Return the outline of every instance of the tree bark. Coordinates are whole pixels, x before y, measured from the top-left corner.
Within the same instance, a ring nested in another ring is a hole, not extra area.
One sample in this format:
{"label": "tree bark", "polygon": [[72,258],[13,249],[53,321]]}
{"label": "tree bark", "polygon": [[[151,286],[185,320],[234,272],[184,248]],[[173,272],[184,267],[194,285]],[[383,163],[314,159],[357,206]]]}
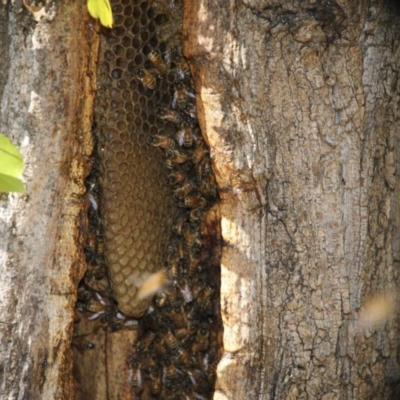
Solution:
{"label": "tree bark", "polygon": [[89,156],[92,148],[90,125],[94,92],[92,71],[95,57],[92,53],[93,25],[88,25],[89,19],[84,2],[55,2],[40,11],[45,13],[38,23],[20,1],[0,7],[0,52],[2,56],[0,80],[0,131],[8,136],[20,149],[25,161],[24,179],[26,186],[26,194],[1,194],[0,233],[2,239],[0,245],[0,397],[11,399],[73,399],[71,343],[76,287],[84,271],[82,244],[86,218],[83,212],[84,177],[90,170]]}
{"label": "tree bark", "polygon": [[[363,327],[360,322],[365,301],[379,293],[392,293],[398,288],[400,204],[397,172],[399,156],[399,10],[388,1],[279,1],[210,2],[198,0],[185,3],[184,20],[185,54],[190,58],[197,88],[199,114],[202,130],[210,145],[220,191],[223,236],[221,302],[224,324],[224,356],[219,365],[215,399],[395,399],[400,390],[399,341],[399,316],[395,313],[381,325]],[[24,177],[28,191],[23,195],[1,195],[0,244],[0,396],[12,399],[72,399],[71,342],[76,286],[84,271],[82,244],[85,224],[83,180],[89,169],[88,157],[91,152],[90,117],[92,112],[94,60],[93,28],[83,2],[56,3],[36,25],[27,10],[15,2],[0,12],[0,49],[2,67],[0,73],[0,129],[21,149],[26,163]]]}
{"label": "tree bark", "polygon": [[185,55],[190,58],[195,77],[202,130],[211,147],[214,168],[220,189],[223,241],[221,299],[224,327],[224,355],[219,365],[215,399],[349,399],[394,398],[399,392],[400,369],[397,355],[399,322],[397,314],[375,329],[360,330],[360,312],[365,300],[377,293],[390,293],[398,287],[399,220],[398,181],[399,59],[398,10],[388,2],[318,1],[279,2],[275,1],[213,2],[198,0],[186,4],[184,19]]}

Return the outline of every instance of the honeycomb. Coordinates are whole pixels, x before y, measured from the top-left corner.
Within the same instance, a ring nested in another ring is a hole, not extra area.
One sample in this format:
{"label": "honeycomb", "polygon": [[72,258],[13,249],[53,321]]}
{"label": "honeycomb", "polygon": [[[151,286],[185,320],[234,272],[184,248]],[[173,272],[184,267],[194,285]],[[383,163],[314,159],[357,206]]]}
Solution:
{"label": "honeycomb", "polygon": [[159,149],[147,145],[147,138],[160,132],[166,135],[173,134],[173,124],[154,115],[154,110],[169,107],[173,99],[173,88],[174,74],[167,75],[164,79],[158,79],[156,70],[147,56],[152,52],[163,55],[170,47],[158,39],[156,33],[166,22],[162,14],[157,16],[147,1],[120,1],[112,3],[114,26],[107,34],[101,45],[98,74],[97,100],[95,114],[99,137],[100,185],[102,189],[100,199],[102,210],[105,240],[105,256],[108,264],[112,290],[120,310],[130,317],[140,317],[148,308],[150,299],[141,300],[136,296],[142,282],[152,273],[163,267],[170,228],[174,211],[174,203],[165,180],[165,168]]}
{"label": "honeycomb", "polygon": [[[91,231],[85,251],[89,268],[78,290],[78,310],[99,326],[111,331],[138,328],[139,338],[137,345],[126,354],[127,375],[122,377],[120,382],[128,382],[135,399],[211,399],[215,378],[215,373],[222,347],[222,325],[219,306],[220,252],[221,242],[218,215],[214,208],[218,195],[209,152],[198,125],[194,90],[188,62],[182,55],[181,36],[181,4],[176,1],[171,2],[130,0],[111,0],[115,24],[112,30],[103,30],[98,68],[98,85],[95,112],[97,157],[94,161],[92,174],[87,181],[89,221]],[[138,293],[155,271],[163,271],[166,281],[154,296],[142,300]],[[81,350],[96,350],[86,335],[76,335],[73,344]]]}

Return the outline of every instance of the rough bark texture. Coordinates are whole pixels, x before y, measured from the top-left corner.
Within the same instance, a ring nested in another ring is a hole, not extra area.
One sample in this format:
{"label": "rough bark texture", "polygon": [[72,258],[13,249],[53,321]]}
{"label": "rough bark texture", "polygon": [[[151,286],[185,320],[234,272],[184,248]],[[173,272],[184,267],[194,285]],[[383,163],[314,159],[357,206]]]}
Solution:
{"label": "rough bark texture", "polygon": [[223,237],[221,303],[224,325],[224,356],[219,366],[215,399],[396,399],[400,389],[399,346],[399,319],[397,314],[381,326],[366,331],[358,329],[360,310],[364,301],[374,294],[393,291],[398,285],[399,235],[399,187],[396,173],[399,151],[399,11],[389,3],[381,1],[242,1],[218,2],[198,0],[186,4],[184,19],[185,55],[190,58],[196,81],[202,130],[211,145],[214,167],[221,192],[221,212]]}
{"label": "rough bark texture", "polygon": [[[359,330],[359,315],[365,300],[377,293],[391,292],[397,288],[400,253],[400,191],[397,174],[399,155],[399,13],[390,2],[341,0],[210,2],[199,0],[186,2],[184,34],[197,85],[201,124],[210,144],[220,189],[223,240],[221,301],[224,323],[224,356],[218,368],[216,399],[395,399],[400,390],[398,313],[376,329]],[[83,272],[81,239],[85,219],[81,215],[84,177],[91,148],[89,118],[91,110],[91,85],[90,26],[83,2],[56,3],[37,25],[31,17],[18,1],[0,12],[0,130],[17,144],[26,159],[26,195],[0,195],[0,398],[43,399],[72,398],[70,339],[77,282]]]}
{"label": "rough bark texture", "polygon": [[4,133],[21,149],[25,162],[24,180],[26,184],[26,194],[1,194],[0,202],[0,398],[5,399],[62,399],[73,398],[71,344],[74,305],[76,301],[76,285],[83,273],[82,235],[85,229],[85,216],[81,214],[85,190],[83,181],[90,168],[88,157],[91,151],[90,119],[92,111],[93,81],[89,71],[94,70],[89,19],[84,2],[53,2],[40,21],[35,24],[33,17],[18,1],[0,8],[0,52],[1,56],[0,91],[0,132]]}

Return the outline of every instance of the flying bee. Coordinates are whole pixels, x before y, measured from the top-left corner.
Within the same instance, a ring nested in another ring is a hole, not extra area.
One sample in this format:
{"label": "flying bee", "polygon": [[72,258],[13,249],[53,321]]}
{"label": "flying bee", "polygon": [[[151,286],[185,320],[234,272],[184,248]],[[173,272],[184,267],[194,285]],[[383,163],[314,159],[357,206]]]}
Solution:
{"label": "flying bee", "polygon": [[181,199],[187,196],[196,186],[195,182],[191,180],[186,180],[183,184],[178,187],[173,191],[173,195],[175,200]]}
{"label": "flying bee", "polygon": [[185,197],[183,201],[178,204],[179,207],[184,207],[194,209],[196,208],[203,209],[207,206],[207,201],[201,196],[196,195],[198,196],[189,196]]}
{"label": "flying bee", "polygon": [[180,130],[176,133],[176,138],[180,146],[182,146],[182,145],[187,148],[192,147],[193,143],[197,141],[197,138],[193,131],[193,125],[185,121],[181,124]]}
{"label": "flying bee", "polygon": [[174,96],[172,102],[172,109],[176,109],[178,105],[180,108],[184,108],[188,103],[193,102],[195,98],[195,94],[192,91],[185,87],[185,86],[182,82],[179,82],[175,83],[175,89]]}
{"label": "flying bee", "polygon": [[156,69],[160,74],[166,74],[167,70],[167,67],[164,62],[162,58],[157,52],[153,50],[148,54],[148,57],[151,62]]}
{"label": "flying bee", "polygon": [[163,336],[165,342],[170,350],[175,351],[176,349],[179,345],[179,343],[177,339],[173,333],[169,330],[168,330]]}
{"label": "flying bee", "polygon": [[175,141],[172,139],[166,136],[159,135],[155,135],[153,136],[149,136],[147,140],[147,143],[154,147],[160,147],[167,150],[174,150],[175,146]]}
{"label": "flying bee", "polygon": [[137,346],[137,351],[142,353],[147,352],[149,348],[153,342],[156,337],[156,335],[154,332],[150,331],[148,331],[139,342]]}
{"label": "flying bee", "polygon": [[192,157],[192,161],[194,164],[198,164],[207,153],[208,155],[208,150],[203,144],[202,146],[198,146],[193,152]]}
{"label": "flying bee", "polygon": [[183,118],[181,114],[177,111],[163,108],[156,109],[156,113],[160,119],[162,119],[176,124],[180,124],[182,122]]}
{"label": "flying bee", "polygon": [[139,289],[137,293],[137,297],[139,300],[143,300],[153,296],[161,289],[162,289],[166,282],[166,274],[162,271],[154,273],[147,277],[147,278]]}
{"label": "flying bee", "polygon": [[90,341],[87,339],[87,335],[85,334],[86,335],[81,335],[73,336],[72,341],[72,345],[81,351],[90,350],[94,349],[95,347],[94,343]]}
{"label": "flying bee", "polygon": [[135,74],[141,81],[144,86],[152,90],[155,88],[156,84],[156,79],[151,73],[144,69],[136,68],[134,72]]}

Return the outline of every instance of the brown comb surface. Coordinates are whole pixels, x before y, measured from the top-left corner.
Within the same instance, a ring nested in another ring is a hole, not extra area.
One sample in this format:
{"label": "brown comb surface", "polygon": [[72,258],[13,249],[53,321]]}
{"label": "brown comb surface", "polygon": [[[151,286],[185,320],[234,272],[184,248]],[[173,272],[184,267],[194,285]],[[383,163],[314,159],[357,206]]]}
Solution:
{"label": "brown comb surface", "polygon": [[[163,161],[160,150],[148,145],[146,141],[150,135],[173,133],[173,125],[154,116],[154,110],[160,107],[168,107],[172,102],[174,74],[161,79],[147,57],[152,50],[164,55],[171,46],[160,40],[164,32],[172,33],[168,28],[168,18],[163,14],[158,14],[151,8],[148,1],[135,1],[113,0],[114,27],[110,30],[104,30],[104,37],[101,42],[98,73],[98,93],[96,103],[96,121],[99,137],[99,156],[102,188],[101,201],[105,240],[105,255],[109,268],[111,285],[120,310],[131,317],[140,317],[147,309],[152,299],[138,300],[137,293],[144,280],[152,273],[162,269],[174,210],[174,205],[170,191],[166,185]],[[146,70],[146,79],[137,75]]]}

